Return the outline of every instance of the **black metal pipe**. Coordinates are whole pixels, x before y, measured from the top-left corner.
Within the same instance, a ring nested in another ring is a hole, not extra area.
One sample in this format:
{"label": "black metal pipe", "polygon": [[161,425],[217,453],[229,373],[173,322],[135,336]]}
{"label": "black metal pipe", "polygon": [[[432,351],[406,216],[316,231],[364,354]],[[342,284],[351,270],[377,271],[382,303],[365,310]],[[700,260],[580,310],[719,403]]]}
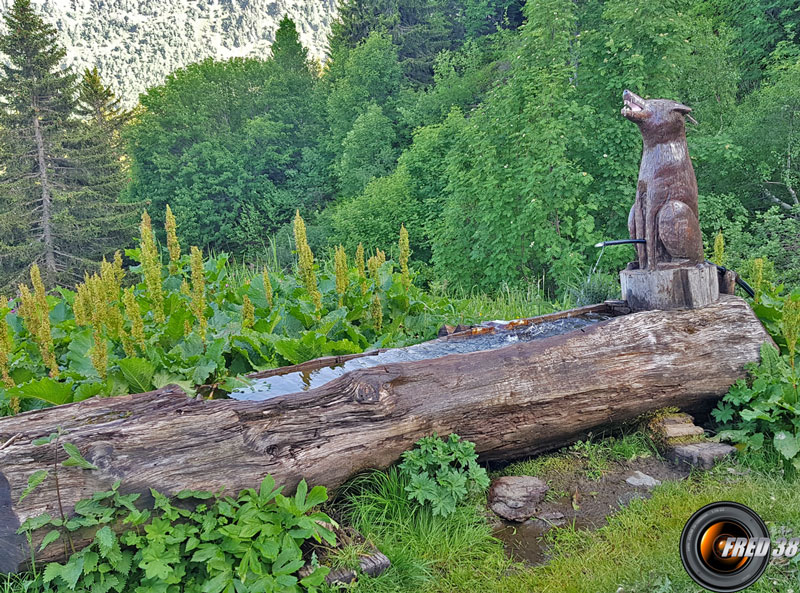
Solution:
{"label": "black metal pipe", "polygon": [[619,240],[615,240],[600,242],[594,245],[597,248],[609,246],[615,245],[630,244],[642,244],[646,243],[646,239],[623,239]]}
{"label": "black metal pipe", "polygon": [[[736,284],[742,288],[749,296],[751,298],[755,298],[755,292],[753,288],[746,282],[734,271]],[[706,259],[706,263],[713,265],[715,265],[719,273],[724,275],[729,269],[723,266],[717,265],[710,261]]]}
{"label": "black metal pipe", "polygon": [[[595,248],[604,248],[608,246],[628,244],[646,244],[646,239],[622,239],[618,240],[605,241],[595,244]],[[755,290],[737,274],[734,271],[736,284],[742,288],[749,296],[751,298],[755,297]],[[724,274],[729,271],[726,267],[714,264],[714,263],[706,259],[706,263],[716,266],[718,273],[725,275]]]}

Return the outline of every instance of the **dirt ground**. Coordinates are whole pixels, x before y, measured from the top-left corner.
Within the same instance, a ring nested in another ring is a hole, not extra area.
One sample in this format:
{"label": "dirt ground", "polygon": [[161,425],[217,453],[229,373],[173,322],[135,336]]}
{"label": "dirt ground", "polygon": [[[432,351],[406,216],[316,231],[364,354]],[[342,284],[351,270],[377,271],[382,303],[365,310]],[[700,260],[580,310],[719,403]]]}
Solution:
{"label": "dirt ground", "polygon": [[586,472],[578,461],[573,471],[556,468],[537,475],[550,486],[550,491],[536,514],[538,518],[533,518],[523,523],[515,523],[503,521],[492,515],[496,521],[495,536],[504,542],[507,552],[516,559],[531,565],[547,562],[547,545],[541,538],[550,528],[574,525],[576,529],[585,528],[594,529],[604,525],[607,517],[637,498],[649,498],[651,488],[646,486],[632,486],[625,481],[637,470],[662,482],[680,480],[689,476],[689,468],[651,457],[645,457],[631,461],[611,462],[604,471]]}

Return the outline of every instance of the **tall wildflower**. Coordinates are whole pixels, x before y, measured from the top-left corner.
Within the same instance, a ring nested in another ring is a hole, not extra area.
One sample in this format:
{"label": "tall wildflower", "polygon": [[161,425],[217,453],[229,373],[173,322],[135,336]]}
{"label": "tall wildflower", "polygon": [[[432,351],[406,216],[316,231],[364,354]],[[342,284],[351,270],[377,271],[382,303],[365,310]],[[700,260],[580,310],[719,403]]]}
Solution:
{"label": "tall wildflower", "polygon": [[376,249],[376,253],[368,259],[367,266],[370,277],[377,288],[379,282],[379,272],[380,268],[386,261],[385,253],[379,249]]}
{"label": "tall wildflower", "polygon": [[199,334],[202,340],[205,341],[207,322],[205,315],[206,302],[205,289],[205,281],[202,252],[196,246],[192,246],[190,258],[191,276],[191,308],[194,315],[198,322]]}
{"label": "tall wildflower", "polygon": [[131,335],[134,341],[144,350],[145,342],[144,326],[140,309],[134,294],[133,287],[129,287],[124,291],[123,298],[126,315],[131,323]]}
{"label": "tall wildflower", "polygon": [[273,289],[270,279],[269,275],[269,271],[266,264],[263,269],[263,283],[265,295],[268,305],[272,308],[274,298]]}
{"label": "tall wildflower", "polygon": [[151,220],[148,213],[144,210],[140,227],[140,238],[141,264],[148,295],[152,304],[154,319],[157,323],[163,323],[165,319],[164,310],[164,300],[161,276],[161,261],[152,230]]}
{"label": "tall wildflower", "polygon": [[253,326],[255,319],[255,310],[253,305],[248,295],[244,295],[243,299],[242,310],[242,328],[250,328]]}
{"label": "tall wildflower", "polygon": [[101,322],[113,337],[120,338],[123,332],[123,318],[119,307],[122,292],[121,283],[124,276],[124,272],[121,266],[121,257],[118,265],[115,257],[115,263],[107,263],[104,257],[101,266],[101,274],[98,282],[97,295],[98,308]]}
{"label": "tall wildflower", "polygon": [[339,295],[339,306],[343,306],[343,300],[349,284],[348,273],[347,256],[343,246],[339,245],[336,249],[334,257],[335,269],[335,281],[337,294]]}
{"label": "tall wildflower", "polygon": [[25,322],[26,327],[36,342],[44,363],[50,370],[50,376],[55,377],[60,373],[55,357],[49,317],[49,307],[46,300],[46,294],[38,266],[34,264],[30,271],[31,280],[34,290],[32,295],[26,284],[19,285],[21,303],[20,312]]}
{"label": "tall wildflower", "polygon": [[299,271],[307,292],[311,297],[318,311],[321,307],[321,295],[317,287],[317,280],[314,271],[314,261],[313,254],[307,241],[306,229],[304,221],[297,210],[294,222],[294,234],[299,263]]}
{"label": "tall wildflower", "polygon": [[362,294],[366,294],[367,286],[364,251],[363,244],[359,242],[356,252],[356,269],[357,269],[360,281]]}
{"label": "tall wildflower", "polygon": [[169,271],[170,274],[175,274],[177,271],[177,264],[181,255],[180,245],[177,236],[176,229],[177,227],[175,218],[171,210],[169,205],[166,205],[166,212],[165,227],[167,242],[167,246],[170,258]]}
{"label": "tall wildflower", "polygon": [[101,379],[105,380],[107,376],[108,358],[108,347],[107,342],[100,328],[95,325],[93,332],[93,344],[89,352],[90,359],[93,365]]}
{"label": "tall wildflower", "polygon": [[786,342],[789,353],[789,358],[792,369],[795,369],[795,356],[798,339],[800,336],[800,300],[796,300],[789,298],[784,302],[781,325],[782,332]]}
{"label": "tall wildflower", "polygon": [[755,293],[754,300],[755,303],[759,303],[763,285],[764,258],[757,258],[753,260],[753,288]]}
{"label": "tall wildflower", "polygon": [[714,251],[713,260],[714,264],[718,266],[722,266],[724,261],[724,254],[725,246],[724,237],[721,230],[717,234],[715,238],[714,245]]}
{"label": "tall wildflower", "polygon": [[404,225],[401,225],[399,240],[399,259],[401,271],[402,284],[406,291],[408,291],[411,285],[411,279],[408,264],[410,256],[410,252],[409,235]]}
{"label": "tall wildflower", "polygon": [[0,319],[0,379],[6,387],[13,387],[15,383],[10,376],[10,359],[14,345],[11,330],[7,323],[6,318],[9,309],[7,305],[8,301],[3,296],[0,300],[0,315],[3,315]]}
{"label": "tall wildflower", "polygon": [[373,297],[370,308],[370,316],[373,322],[374,329],[378,332],[381,330],[383,317],[381,300],[377,292],[376,292]]}

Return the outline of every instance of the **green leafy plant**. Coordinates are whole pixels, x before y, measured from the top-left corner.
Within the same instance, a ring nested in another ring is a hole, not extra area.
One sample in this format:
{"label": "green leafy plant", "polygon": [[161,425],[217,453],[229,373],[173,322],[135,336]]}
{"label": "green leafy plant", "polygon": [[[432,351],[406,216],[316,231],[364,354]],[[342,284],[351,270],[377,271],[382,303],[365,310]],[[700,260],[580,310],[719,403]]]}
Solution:
{"label": "green leafy plant", "polygon": [[749,378],[737,381],[712,413],[722,429],[720,437],[743,445],[749,449],[758,450],[769,443],[782,456],[786,475],[794,475],[800,468],[800,407],[798,403],[798,376],[786,354],[782,356],[774,346],[764,343],[761,349],[761,363],[749,366]]}
{"label": "green leafy plant", "polygon": [[[45,514],[26,520],[19,532],[50,528],[39,547],[39,552],[58,540],[62,530],[68,532],[89,528],[96,528],[93,542],[61,564],[49,563],[39,578],[45,591],[105,592],[109,591],[145,593],[188,591],[211,593],[315,592],[329,571],[327,567],[312,565],[311,573],[302,578],[297,572],[307,564],[301,548],[308,540],[335,546],[335,536],[329,528],[336,525],[331,518],[315,509],[328,499],[326,489],[317,485],[309,491],[306,481],[301,481],[293,497],[284,496],[268,474],[257,489],[245,489],[235,498],[204,491],[181,491],[173,500],[152,489],[153,508],[138,508],[139,493],[123,494],[117,481],[108,492],[100,492],[76,504],[74,517],[66,520]],[[122,533],[116,534],[119,524],[129,528]]]}
{"label": "green leafy plant", "polygon": [[401,476],[409,481],[405,489],[409,499],[423,506],[431,506],[434,515],[447,516],[454,512],[458,504],[466,500],[469,495],[484,491],[489,485],[489,480],[485,469],[478,465],[474,442],[461,441],[459,435],[451,434],[446,441],[435,435],[422,438],[416,444],[415,448],[404,453],[400,469]]}
{"label": "green leafy plant", "polygon": [[0,416],[89,398],[144,392],[175,382],[190,393],[213,397],[223,396],[242,384],[241,375],[324,356],[357,353],[369,348],[403,346],[435,337],[441,324],[474,320],[478,314],[458,311],[459,302],[446,296],[432,296],[412,284],[410,273],[404,274],[392,260],[382,260],[368,279],[356,266],[350,269],[340,249],[338,267],[333,258],[315,259],[306,243],[297,275],[275,269],[258,274],[248,270],[238,273],[225,254],[204,258],[196,247],[182,254],[176,237],[169,233],[169,267],[160,263],[167,255],[158,251],[149,222],[144,216],[140,249],[126,250],[127,258],[139,263],[125,270],[121,254],[73,291],[62,288],[55,294],[46,294],[35,274],[26,301],[0,299]]}

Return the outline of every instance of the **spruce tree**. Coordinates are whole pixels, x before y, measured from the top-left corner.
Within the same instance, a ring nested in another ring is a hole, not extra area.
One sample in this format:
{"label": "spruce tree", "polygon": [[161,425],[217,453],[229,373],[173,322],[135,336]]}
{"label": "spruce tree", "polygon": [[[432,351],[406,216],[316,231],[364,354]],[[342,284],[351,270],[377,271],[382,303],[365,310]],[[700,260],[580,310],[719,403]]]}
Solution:
{"label": "spruce tree", "polygon": [[40,263],[46,284],[69,283],[80,277],[85,269],[94,265],[103,256],[122,246],[135,228],[131,206],[113,205],[107,181],[99,173],[98,141],[74,115],[76,111],[76,76],[61,64],[66,50],[58,43],[56,30],[35,12],[29,0],[15,0],[4,17],[7,33],[0,37],[0,52],[6,56],[0,67],[0,127],[2,136],[0,156],[0,286],[13,285],[32,263]]}
{"label": "spruce tree", "polygon": [[301,44],[295,23],[287,15],[280,22],[275,35],[275,40],[272,46],[272,57],[275,63],[283,69],[298,72],[308,71],[309,66],[308,59],[308,50]]}
{"label": "spruce tree", "polygon": [[[104,85],[96,67],[92,70],[86,69],[78,86],[78,97],[75,111],[83,120],[80,126],[76,157],[82,162],[88,184],[101,196],[106,197],[110,203],[116,202],[128,180],[122,145],[121,134],[122,127],[131,119],[131,112],[121,107],[120,100],[109,86]],[[136,224],[132,219],[130,224]]]}

